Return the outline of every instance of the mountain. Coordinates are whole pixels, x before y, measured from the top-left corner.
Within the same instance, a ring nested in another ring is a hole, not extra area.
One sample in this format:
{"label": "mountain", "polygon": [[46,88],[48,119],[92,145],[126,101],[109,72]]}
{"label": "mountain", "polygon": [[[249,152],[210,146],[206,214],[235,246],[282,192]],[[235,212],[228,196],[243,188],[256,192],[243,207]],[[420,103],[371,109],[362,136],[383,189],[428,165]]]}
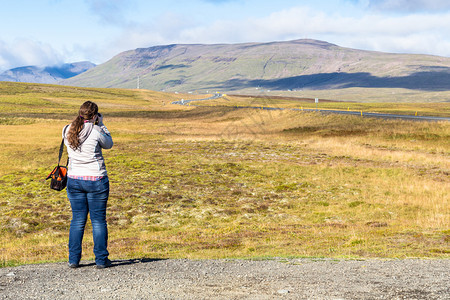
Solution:
{"label": "mountain", "polygon": [[202,45],[198,44],[187,45],[179,44],[136,49],[121,53],[105,63],[77,76],[63,81],[63,84],[90,87],[105,87],[136,88],[138,81],[141,88],[171,91],[215,90],[236,91],[254,89],[259,87],[275,90],[321,89],[356,87],[370,87],[401,88],[433,90],[443,90],[450,89],[450,58],[426,55],[397,54],[368,51],[346,48],[322,41],[307,39],[282,42]]}
{"label": "mountain", "polygon": [[44,67],[30,66],[20,67],[8,70],[0,74],[0,81],[26,82],[35,83],[44,83],[53,84],[57,83],[62,80],[78,75],[96,66],[90,62],[85,61],[81,62],[69,63],[58,66]]}

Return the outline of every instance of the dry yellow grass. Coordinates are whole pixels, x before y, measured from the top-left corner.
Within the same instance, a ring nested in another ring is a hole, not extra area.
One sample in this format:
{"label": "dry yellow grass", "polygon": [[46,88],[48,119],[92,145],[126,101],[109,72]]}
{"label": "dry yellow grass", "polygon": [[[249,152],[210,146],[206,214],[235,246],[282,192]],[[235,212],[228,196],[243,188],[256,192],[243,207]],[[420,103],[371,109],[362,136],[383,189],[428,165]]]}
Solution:
{"label": "dry yellow grass", "polygon": [[[258,92],[260,95],[269,96],[276,96],[301,97],[325,99],[344,101],[352,101],[360,103],[430,103],[430,104],[446,102],[450,101],[450,91],[432,91],[414,90],[398,88],[344,88],[346,89],[324,90],[316,90],[286,91],[285,92],[279,91],[262,91],[248,90],[247,92],[254,95]],[[246,93],[244,90],[242,94]]]}
{"label": "dry yellow grass", "polygon": [[[76,113],[78,105],[91,96],[99,104],[115,142],[113,149],[104,153],[112,185],[108,214],[111,258],[162,257],[210,258],[225,257],[307,256],[348,257],[449,257],[450,124],[446,122],[417,122],[385,120],[289,111],[271,111],[225,107],[184,107],[169,104],[173,100],[201,96],[167,94],[144,91],[57,88],[52,86],[32,85],[34,96],[27,95],[19,84],[14,95],[1,95],[0,132],[0,223],[1,227],[0,256],[3,265],[65,259],[70,210],[65,194],[51,191],[43,180],[56,161],[61,129]],[[85,243],[86,259],[92,258],[92,239],[88,231]]]}

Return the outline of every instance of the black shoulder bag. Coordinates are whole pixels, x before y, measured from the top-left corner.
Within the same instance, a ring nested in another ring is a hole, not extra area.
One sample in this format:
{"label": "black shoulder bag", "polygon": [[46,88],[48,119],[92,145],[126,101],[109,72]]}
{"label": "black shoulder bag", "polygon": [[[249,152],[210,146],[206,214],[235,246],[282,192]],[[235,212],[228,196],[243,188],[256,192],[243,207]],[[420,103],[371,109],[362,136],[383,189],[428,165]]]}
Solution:
{"label": "black shoulder bag", "polygon": [[[51,179],[50,186],[50,188],[58,191],[62,191],[66,186],[67,184],[67,167],[69,159],[70,158],[67,159],[66,166],[61,166],[60,163],[62,157],[64,146],[64,136],[63,138],[60,147],[59,153],[58,164],[51,172],[47,177],[46,180]],[[63,133],[63,137],[65,134],[65,132],[67,128],[67,126],[65,126]]]}

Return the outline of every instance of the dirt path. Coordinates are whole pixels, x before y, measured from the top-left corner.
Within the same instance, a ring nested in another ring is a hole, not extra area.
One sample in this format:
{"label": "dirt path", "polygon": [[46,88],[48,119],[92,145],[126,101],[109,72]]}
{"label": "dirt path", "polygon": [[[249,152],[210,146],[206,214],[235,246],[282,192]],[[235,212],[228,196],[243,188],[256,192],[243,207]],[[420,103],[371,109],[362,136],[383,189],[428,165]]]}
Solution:
{"label": "dirt path", "polygon": [[257,261],[241,260],[129,260],[113,261],[113,267],[98,271],[91,262],[86,262],[79,269],[69,269],[65,263],[32,265],[0,269],[0,299],[450,299],[450,260],[346,260],[278,259]]}

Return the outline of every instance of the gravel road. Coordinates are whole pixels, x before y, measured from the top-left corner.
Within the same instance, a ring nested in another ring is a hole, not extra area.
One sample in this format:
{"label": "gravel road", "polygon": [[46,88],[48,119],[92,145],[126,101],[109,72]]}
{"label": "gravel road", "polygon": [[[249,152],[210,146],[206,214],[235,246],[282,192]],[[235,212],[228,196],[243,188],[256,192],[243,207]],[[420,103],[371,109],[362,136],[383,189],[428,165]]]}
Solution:
{"label": "gravel road", "polygon": [[450,299],[450,260],[342,260],[320,259],[277,259],[253,261],[249,260],[115,260],[111,269],[97,270],[92,262],[84,262],[79,269],[69,269],[65,263],[29,265],[0,269],[0,299]]}

